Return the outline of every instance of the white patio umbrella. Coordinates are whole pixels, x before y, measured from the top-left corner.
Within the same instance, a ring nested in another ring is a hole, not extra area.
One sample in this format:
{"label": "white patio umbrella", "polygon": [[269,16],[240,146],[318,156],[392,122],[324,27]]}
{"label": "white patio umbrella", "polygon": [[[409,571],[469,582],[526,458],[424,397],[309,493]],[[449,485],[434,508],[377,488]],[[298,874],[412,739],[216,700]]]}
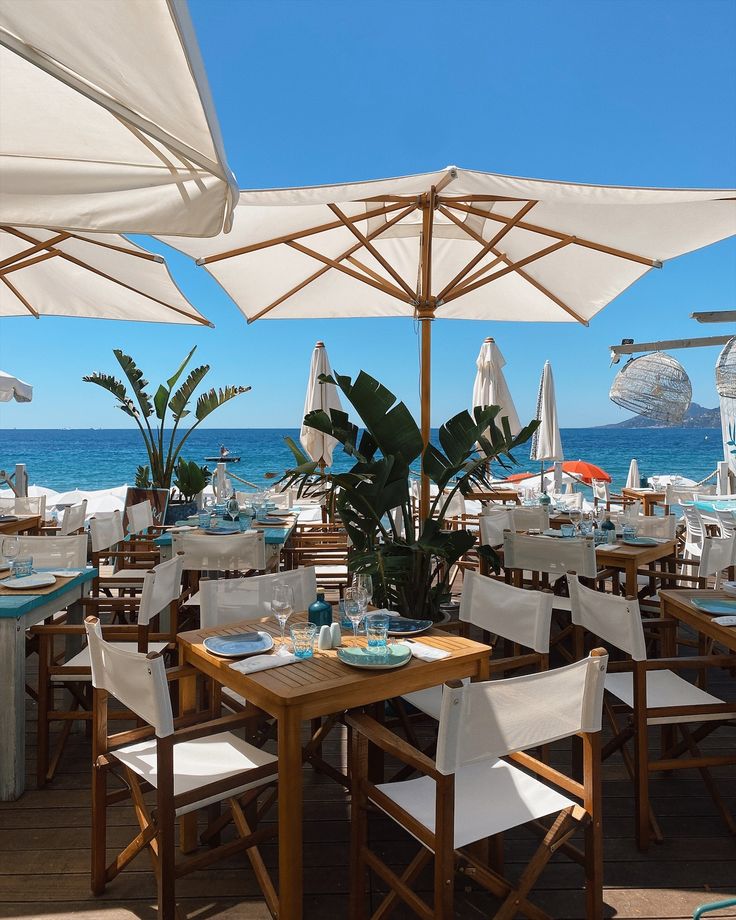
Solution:
{"label": "white patio umbrella", "polygon": [[162,257],[149,252],[121,236],[110,234],[79,234],[34,228],[0,227],[0,317],[53,315],[170,323],[212,325],[185,298],[171,277]]}
{"label": "white patio umbrella", "polygon": [[[427,444],[430,432],[431,322],[436,318],[588,323],[592,317],[642,275],[667,260],[736,233],[736,191],[659,189],[595,186],[511,177],[450,167],[435,172],[389,179],[329,186],[241,192],[230,236],[205,240],[165,239],[205,264],[251,322],[258,319],[402,316],[417,318],[421,327],[421,431]],[[428,508],[429,482],[422,478],[422,507]]]}
{"label": "white patio umbrella", "polygon": [[14,399],[18,402],[31,402],[33,393],[33,386],[12,375],[0,370],[0,402],[8,402]]}
{"label": "white patio umbrella", "polygon": [[632,459],[629,468],[625,488],[639,488],[640,484],[640,474],[637,459]]}
{"label": "white patio umbrella", "polygon": [[185,0],[0,0],[0,223],[88,231],[214,235],[229,225],[238,188],[225,160],[217,119]]}
{"label": "white patio umbrella", "polygon": [[[335,387],[322,384],[319,379],[320,375],[332,373],[326,349],[323,342],[319,341],[315,345],[310,364],[309,377],[304,406],[303,417],[311,411],[322,410],[327,412],[331,409],[342,410],[341,402]],[[331,466],[333,449],[338,442],[333,438],[303,424],[299,435],[302,447],[314,462],[318,462],[324,466]]]}
{"label": "white patio umbrella", "polygon": [[473,389],[473,408],[478,407],[482,408],[493,405],[500,406],[499,417],[507,416],[511,432],[515,435],[519,433],[522,427],[509,390],[503,371],[506,362],[495,341],[491,336],[484,340],[476,362],[477,371]]}
{"label": "white patio umbrella", "polygon": [[536,417],[541,423],[533,435],[530,455],[530,459],[542,463],[541,477],[544,463],[552,461],[562,461],[564,457],[558,422],[554,381],[550,362],[546,361],[542,372],[538,394]]}

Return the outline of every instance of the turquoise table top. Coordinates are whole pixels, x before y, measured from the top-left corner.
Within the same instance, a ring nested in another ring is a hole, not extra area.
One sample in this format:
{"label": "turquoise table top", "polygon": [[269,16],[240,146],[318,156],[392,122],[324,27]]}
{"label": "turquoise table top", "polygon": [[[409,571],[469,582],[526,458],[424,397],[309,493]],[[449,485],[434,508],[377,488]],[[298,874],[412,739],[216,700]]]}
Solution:
{"label": "turquoise table top", "polygon": [[[293,526],[294,525],[290,524],[285,527],[272,527],[262,528],[265,543],[270,545],[277,544],[284,544]],[[170,546],[172,542],[172,537],[171,533],[167,532],[156,538],[155,543],[160,546]],[[223,526],[233,526],[235,525],[217,522]],[[254,529],[250,526],[248,532]]]}
{"label": "turquoise table top", "polygon": [[[34,609],[63,596],[68,591],[93,580],[97,574],[97,568],[87,568],[78,575],[47,594],[39,595],[20,593],[16,595],[0,595],[0,618],[20,618]],[[41,573],[49,569],[39,568],[34,571]]]}
{"label": "turquoise table top", "polygon": [[710,501],[702,499],[694,503],[694,504],[697,509],[701,511],[711,512],[716,509],[721,510],[725,510],[736,511],[736,499],[731,500],[727,499],[723,499]]}

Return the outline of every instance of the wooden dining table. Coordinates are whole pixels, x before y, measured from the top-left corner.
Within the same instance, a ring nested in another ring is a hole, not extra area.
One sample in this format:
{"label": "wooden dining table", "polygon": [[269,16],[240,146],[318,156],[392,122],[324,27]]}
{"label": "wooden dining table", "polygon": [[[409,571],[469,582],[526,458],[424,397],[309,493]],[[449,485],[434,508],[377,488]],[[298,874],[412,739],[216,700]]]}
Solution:
{"label": "wooden dining table", "polygon": [[40,515],[8,515],[15,520],[4,520],[0,519],[0,538],[4,535],[29,534],[34,535],[39,533],[41,522]]}
{"label": "wooden dining table", "polygon": [[624,487],[621,491],[622,497],[628,501],[641,501],[643,514],[649,516],[654,515],[656,504],[665,502],[666,492],[647,488],[638,488]]}
{"label": "wooden dining table", "polygon": [[596,546],[596,559],[601,567],[617,569],[624,574],[624,586],[626,597],[636,597],[639,589],[638,580],[638,569],[648,567],[653,563],[662,561],[674,555],[676,545],[674,540],[667,540],[651,546],[628,545],[620,540],[613,544],[600,544]]}
{"label": "wooden dining table", "polygon": [[[178,637],[180,663],[190,665],[225,688],[235,692],[277,720],[278,733],[279,783],[278,795],[280,920],[301,920],[303,907],[303,851],[302,722],[373,704],[465,676],[477,680],[488,679],[491,648],[485,645],[435,628],[420,636],[421,642],[449,652],[449,656],[440,660],[424,661],[413,658],[405,665],[397,669],[372,671],[350,667],[339,661],[335,650],[315,652],[314,657],[281,667],[245,675],[233,669],[230,660],[210,654],[202,644],[207,636],[239,634],[256,630],[278,633],[274,622],[264,618],[227,626],[181,633]],[[193,709],[196,696],[196,677],[181,681],[181,708],[183,712]],[[365,644],[365,638],[344,637],[344,645]],[[305,621],[306,613],[293,615],[290,623]],[[182,840],[186,841],[192,828],[181,827]]]}
{"label": "wooden dining table", "polygon": [[[695,606],[692,600],[709,601],[727,600],[733,602],[733,615],[736,615],[736,597],[723,591],[708,589],[667,589],[659,591],[660,605],[660,614],[662,618],[679,621],[700,634],[715,640],[731,651],[736,653],[736,627],[723,626],[713,621],[716,617],[726,615],[726,611],[719,613],[708,613]],[[675,644],[676,640],[674,633],[669,630],[664,630],[662,650],[662,657],[670,657],[676,654]]]}

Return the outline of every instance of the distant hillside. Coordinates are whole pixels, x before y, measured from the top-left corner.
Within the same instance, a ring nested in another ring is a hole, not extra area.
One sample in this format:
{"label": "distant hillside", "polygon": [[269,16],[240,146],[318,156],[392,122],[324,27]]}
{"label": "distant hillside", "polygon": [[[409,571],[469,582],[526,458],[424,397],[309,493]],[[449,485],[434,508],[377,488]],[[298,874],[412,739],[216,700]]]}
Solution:
{"label": "distant hillside", "polygon": [[720,428],[721,424],[720,417],[720,410],[716,408],[711,409],[703,407],[696,403],[691,404],[681,425],[669,425],[660,421],[639,416],[635,416],[620,422],[596,427],[604,428],[633,429],[678,427],[689,428]]}

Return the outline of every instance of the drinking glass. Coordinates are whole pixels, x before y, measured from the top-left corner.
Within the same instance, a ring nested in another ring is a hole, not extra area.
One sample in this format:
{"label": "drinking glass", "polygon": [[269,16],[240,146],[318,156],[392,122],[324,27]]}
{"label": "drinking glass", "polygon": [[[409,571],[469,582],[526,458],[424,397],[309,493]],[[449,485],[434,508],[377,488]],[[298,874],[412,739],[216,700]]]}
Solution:
{"label": "drinking glass", "polygon": [[368,574],[354,574],[353,579],[352,586],[362,590],[366,597],[365,606],[367,607],[371,602],[373,594],[373,588],[372,577]]}
{"label": "drinking glass", "polygon": [[313,657],[315,640],[317,633],[317,626],[312,623],[300,623],[291,627],[290,631],[295,657],[302,659]]}
{"label": "drinking glass", "polygon": [[624,540],[632,539],[636,537],[637,533],[637,527],[630,522],[625,522],[622,528],[622,536]]}
{"label": "drinking glass", "polygon": [[353,587],[345,588],[344,597],[345,614],[353,625],[354,638],[358,639],[358,629],[361,621],[364,615],[364,600],[367,607],[367,601],[364,589]]}
{"label": "drinking glass", "polygon": [[575,526],[572,524],[562,524],[560,528],[563,537],[575,537]]}
{"label": "drinking glass", "polygon": [[22,577],[31,575],[33,571],[33,557],[29,555],[18,556],[11,564],[11,574],[15,577]]}
{"label": "drinking glass", "polygon": [[373,655],[380,656],[385,656],[388,648],[388,638],[389,616],[383,613],[374,613],[367,616],[366,623],[367,651]]}
{"label": "drinking glass", "polygon": [[287,654],[285,631],[286,624],[293,610],[294,604],[293,588],[287,583],[282,581],[278,581],[273,584],[271,609],[280,626],[281,638],[278,654]]}
{"label": "drinking glass", "polygon": [[1,550],[2,548],[2,554],[8,562],[11,567],[20,550],[20,543],[17,536],[7,536],[2,541]]}
{"label": "drinking glass", "polygon": [[576,531],[579,531],[582,518],[582,511],[578,509],[570,509],[568,513],[571,523],[574,527]]}

